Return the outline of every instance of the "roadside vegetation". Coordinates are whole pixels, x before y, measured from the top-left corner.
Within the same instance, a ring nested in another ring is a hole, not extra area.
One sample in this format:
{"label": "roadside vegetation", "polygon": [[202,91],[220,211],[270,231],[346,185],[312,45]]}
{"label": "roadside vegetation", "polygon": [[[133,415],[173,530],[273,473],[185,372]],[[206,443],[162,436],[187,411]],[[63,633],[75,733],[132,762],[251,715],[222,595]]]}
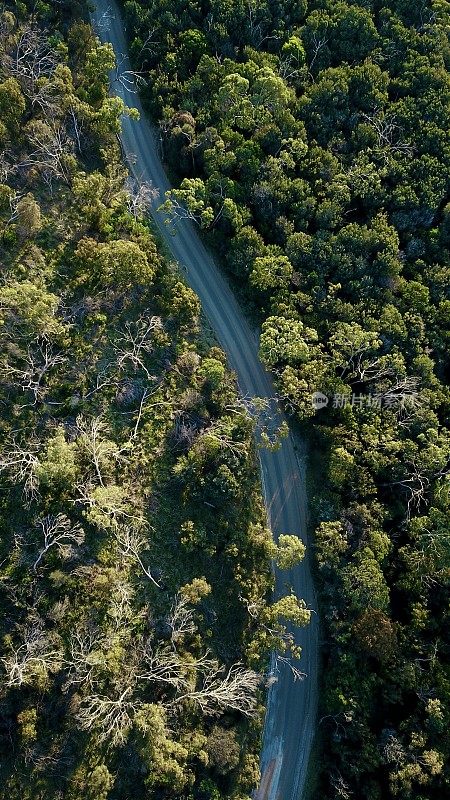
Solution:
{"label": "roadside vegetation", "polygon": [[[275,374],[280,395],[309,438],[313,481],[312,511],[325,636],[320,734],[323,743],[318,797],[362,800],[442,798],[449,789],[449,747],[448,596],[450,541],[448,522],[448,365],[450,229],[448,124],[450,97],[449,3],[445,1],[319,0],[226,0],[155,0],[151,4],[129,0],[123,4],[135,67],[147,81],[143,94],[162,131],[166,162],[179,178],[179,186],[166,198],[165,211],[174,224],[181,214],[196,221],[262,322],[261,357]],[[310,399],[319,391],[329,400],[319,411]]]}
{"label": "roadside vegetation", "polygon": [[109,71],[115,66],[111,48],[98,42],[76,3],[10,3],[0,8],[0,340],[0,797],[11,800],[123,800],[127,798],[246,799],[258,781],[258,761],[268,654],[274,649],[289,656],[291,638],[286,623],[307,624],[310,614],[292,593],[271,604],[267,601],[272,587],[271,558],[287,570],[303,556],[303,546],[288,533],[274,546],[265,522],[254,443],[255,417],[240,399],[221,349],[209,345],[201,329],[199,300],[158,250],[146,216],[151,188],[134,183],[124,170],[118,140],[122,102],[109,96]]}

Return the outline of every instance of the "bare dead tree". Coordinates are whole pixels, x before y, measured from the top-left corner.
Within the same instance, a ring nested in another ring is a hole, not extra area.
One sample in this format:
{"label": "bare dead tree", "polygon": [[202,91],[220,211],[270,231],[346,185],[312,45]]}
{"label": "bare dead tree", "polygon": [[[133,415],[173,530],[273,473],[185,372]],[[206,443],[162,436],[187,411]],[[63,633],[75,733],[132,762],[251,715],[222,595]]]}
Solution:
{"label": "bare dead tree", "polygon": [[258,0],[247,0],[246,6],[247,12],[246,16],[250,39],[251,42],[256,49],[261,48],[262,44],[267,41],[273,39],[280,39],[280,35],[270,35],[265,32],[265,28],[267,28],[267,22],[265,26],[263,21],[260,17],[261,6]]}
{"label": "bare dead tree", "polygon": [[74,668],[71,680],[75,683],[88,685],[95,690],[80,701],[76,714],[77,719],[83,730],[96,730],[101,741],[116,744],[124,741],[136,714],[142,704],[141,695],[142,684],[153,684],[170,690],[168,696],[160,699],[161,705],[169,711],[174,710],[183,702],[193,702],[205,715],[217,715],[228,709],[236,710],[250,717],[256,715],[257,691],[260,684],[260,676],[238,663],[227,669],[218,665],[217,661],[207,652],[199,656],[182,656],[170,646],[155,646],[151,640],[141,640],[136,649],[136,658],[126,665],[121,673],[119,685],[114,687],[112,697],[95,692],[96,677],[92,654],[95,647],[101,646],[97,633],[91,638],[75,637],[72,648]]}
{"label": "bare dead tree", "polygon": [[[114,745],[121,743],[125,740],[136,713],[142,707],[142,699],[136,691],[138,683],[153,683],[174,688],[187,686],[184,671],[178,656],[169,649],[154,652],[148,644],[138,648],[138,653],[141,660],[141,673],[136,669],[136,665],[132,662],[121,673],[119,686],[114,687],[111,697],[93,691],[81,700],[76,713],[77,721],[85,731],[95,730],[100,741]],[[92,641],[89,639],[74,643],[74,659],[76,666],[72,680],[91,686],[95,688],[95,663],[92,669],[88,669],[93,653],[92,647],[103,643],[97,638]],[[97,665],[102,666],[101,662]]]}
{"label": "bare dead tree", "polygon": [[[76,714],[78,721],[85,730],[96,730],[102,741],[116,743],[123,741],[141,704],[139,689],[144,684],[153,684],[170,689],[169,696],[161,699],[161,705],[171,711],[184,702],[192,702],[208,715],[220,714],[227,709],[236,710],[250,717],[256,715],[257,691],[260,684],[260,676],[238,663],[227,669],[219,665],[207,652],[198,656],[182,656],[170,645],[156,645],[150,640],[141,640],[136,649],[136,658],[128,663],[121,674],[120,685],[115,687],[113,697],[103,695],[93,691],[81,701]],[[102,635],[95,631],[87,634],[74,634],[71,644],[69,683],[87,685],[92,689],[97,684],[96,669],[103,667],[103,656],[99,653],[105,644],[101,639]]]}
{"label": "bare dead tree", "polygon": [[292,81],[296,79],[302,74],[303,70],[302,66],[299,64],[299,60],[292,54],[282,57],[280,60],[279,69],[279,73],[285,82]]}
{"label": "bare dead tree", "polygon": [[67,158],[73,153],[73,144],[68,135],[65,126],[54,121],[49,123],[36,120],[29,127],[27,134],[32,150],[19,165],[19,168],[24,168],[34,167],[40,170],[44,176],[48,176],[50,181],[55,177],[70,185],[71,176]]}
{"label": "bare dead tree", "polygon": [[132,442],[136,439],[142,418],[148,406],[156,407],[157,406],[163,406],[168,408],[172,406],[172,401],[168,400],[156,400],[149,402],[149,399],[155,395],[158,391],[162,382],[161,378],[151,389],[145,385],[143,389],[140,380],[132,381],[126,381],[119,385],[116,397],[117,401],[128,402],[138,399],[139,403],[138,407],[130,412],[121,412],[124,414],[136,415],[134,427],[130,435],[128,443],[128,447],[132,447]]}
{"label": "bare dead tree", "polygon": [[447,554],[450,543],[450,533],[440,535],[428,532],[422,534],[419,540],[414,542],[414,546],[408,549],[405,555],[409,568],[414,571],[419,581],[429,589],[434,587],[440,584],[444,585],[448,579],[449,571]]}
{"label": "bare dead tree", "polygon": [[0,179],[2,182],[6,182],[10,175],[14,174],[17,170],[17,163],[13,155],[10,151],[6,150],[0,150]]}
{"label": "bare dead tree", "polygon": [[316,31],[312,32],[312,37],[313,55],[309,67],[309,74],[311,78],[313,78],[312,69],[322,49],[328,45],[329,39],[328,37],[324,36],[320,38],[319,37]]}
{"label": "bare dead tree", "polygon": [[[183,189],[173,189],[167,191],[165,194],[166,199],[160,208],[168,214],[167,223],[174,224],[176,220],[189,220],[201,226],[202,222],[202,211],[197,208],[190,208],[188,204],[178,198],[178,194],[183,192]],[[212,229],[222,217],[225,207],[226,194],[225,193],[225,180],[218,180],[217,189],[214,199],[217,201],[218,209],[212,220],[208,225],[208,229]]]}
{"label": "bare dead tree", "polygon": [[108,609],[108,617],[112,623],[114,635],[120,635],[129,630],[146,617],[146,611],[145,606],[137,610],[133,603],[135,595],[135,590],[127,578],[121,575],[119,579],[114,581],[114,585]]}
{"label": "bare dead tree", "polygon": [[[258,447],[275,451],[280,448],[282,441],[288,434],[288,426],[280,406],[280,400],[286,409],[289,399],[281,394],[277,394],[270,398],[245,397],[236,404],[227,408],[231,413],[252,419],[254,424],[254,433]],[[274,370],[275,375],[279,374],[278,370]]]}
{"label": "bare dead tree", "polygon": [[142,699],[131,699],[132,687],[128,685],[117,697],[113,698],[98,694],[93,694],[83,698],[76,714],[77,720],[83,730],[88,731],[95,730],[100,741],[114,745],[122,744],[126,739],[127,734],[133,722],[134,715],[142,705]]}
{"label": "bare dead tree", "polygon": [[401,480],[392,482],[389,486],[393,487],[397,486],[407,495],[407,511],[406,518],[409,522],[414,511],[419,509],[423,505],[427,506],[429,501],[427,496],[430,488],[430,478],[422,472],[416,463],[409,464],[409,474]]}
{"label": "bare dead tree", "polygon": [[127,55],[121,54],[120,58],[116,58],[116,64],[115,73],[113,81],[120,84],[125,90],[136,95],[141,88],[146,86],[147,82],[142,73],[128,68],[123,70],[123,65],[128,63]]}
{"label": "bare dead tree", "polygon": [[148,214],[151,207],[157,202],[160,195],[160,191],[150,183],[145,181],[139,182],[130,175],[125,184],[127,208],[129,212],[136,220]]}
{"label": "bare dead tree", "polygon": [[[20,201],[25,195],[16,191],[12,191],[9,197],[9,216],[3,224],[5,230],[13,223],[18,219],[19,215],[19,205]],[[4,176],[6,179],[9,173],[5,173]]]}
{"label": "bare dead tree", "polygon": [[332,722],[334,726],[334,734],[337,739],[341,739],[341,738],[346,736],[346,730],[345,725],[353,722],[353,717],[352,713],[344,712],[340,712],[333,715],[331,714],[322,716],[319,721],[319,727],[324,722]]}
{"label": "bare dead tree", "polygon": [[56,548],[62,557],[67,558],[73,554],[74,546],[80,546],[84,541],[84,531],[78,523],[73,524],[70,519],[63,514],[48,515],[42,519],[38,520],[37,524],[41,531],[43,540],[38,556],[34,563],[33,568],[35,572],[44,557],[50,549]]}
{"label": "bare dead tree", "polygon": [[159,43],[154,37],[156,33],[161,29],[158,28],[154,28],[150,30],[139,52],[140,55],[146,51],[153,55]]}
{"label": "bare dead tree", "polygon": [[362,117],[370,126],[375,132],[377,139],[377,154],[387,161],[392,154],[402,154],[408,157],[412,157],[414,153],[414,146],[402,139],[402,129],[398,124],[394,115],[381,109],[375,109],[373,113],[369,114],[362,113]]}
{"label": "bare dead tree", "polygon": [[136,438],[141,420],[144,412],[146,401],[152,393],[146,386],[142,392],[140,400],[139,407],[133,431],[130,438],[134,439]]}
{"label": "bare dead tree", "polygon": [[117,388],[118,383],[117,379],[110,375],[107,370],[103,370],[96,374],[95,379],[95,386],[91,389],[83,396],[85,400],[103,389],[108,386],[116,386]]}
{"label": "bare dead tree", "polygon": [[358,381],[362,381],[365,375],[370,371],[371,376],[376,374],[377,368],[382,361],[381,356],[373,356],[371,360],[368,360],[368,354],[378,345],[375,339],[365,339],[355,342],[349,334],[342,337],[341,345],[345,351],[345,355],[340,365],[340,377],[346,376],[354,378]]}
{"label": "bare dead tree", "polygon": [[199,214],[187,207],[183,202],[179,200],[174,193],[174,190],[169,190],[166,194],[166,199],[159,209],[167,213],[168,217],[166,221],[167,224],[174,224],[176,220],[188,220],[200,225],[201,218]]}
{"label": "bare dead tree", "polygon": [[208,659],[206,655],[198,659],[192,659],[188,672],[187,665],[174,650],[169,647],[158,647],[154,649],[149,642],[143,649],[141,657],[142,658],[137,679],[149,683],[162,684],[171,687],[179,692],[188,691],[191,681],[189,674],[194,675],[201,669],[207,667]]}
{"label": "bare dead tree", "polygon": [[247,443],[235,440],[223,430],[222,432],[218,426],[214,426],[205,431],[204,435],[213,439],[220,445],[221,449],[230,451],[234,455],[245,453],[247,448],[246,444]]}
{"label": "bare dead tree", "polygon": [[137,526],[121,526],[114,529],[114,535],[118,544],[121,555],[126,559],[130,560],[139,566],[144,575],[157,587],[161,587],[153,576],[149,567],[145,566],[140,553],[148,548],[148,543],[141,528]]}
{"label": "bare dead tree", "polygon": [[257,673],[246,668],[241,664],[235,664],[228,669],[211,662],[203,679],[201,687],[187,692],[170,701],[170,705],[178,705],[185,701],[190,701],[199,706],[203,714],[213,716],[222,713],[227,710],[235,710],[248,717],[256,716],[257,696],[257,690],[261,683],[261,676]]}
{"label": "bare dead tree", "polygon": [[1,659],[7,676],[7,687],[19,687],[31,681],[42,672],[55,672],[59,670],[63,662],[62,651],[51,642],[43,628],[42,622],[36,621],[28,625],[23,632],[22,643],[17,646],[12,646],[11,651],[7,656]]}
{"label": "bare dead tree", "polygon": [[108,636],[97,627],[88,625],[82,629],[78,629],[73,632],[70,639],[67,655],[65,659],[65,665],[68,669],[68,674],[63,688],[65,692],[73,685],[79,686],[86,685],[92,688],[97,682],[96,674],[103,671],[107,665],[105,654],[110,644]]}
{"label": "bare dead tree", "polygon": [[337,798],[341,798],[341,800],[350,800],[354,795],[349,786],[345,781],[340,773],[336,773],[330,776],[330,781],[335,791]]}
{"label": "bare dead tree", "polygon": [[37,104],[41,105],[42,98],[45,94],[45,79],[49,79],[55,71],[58,61],[56,53],[51,46],[45,31],[41,30],[38,26],[31,24],[22,30],[13,49],[4,53],[2,59],[2,65],[8,74],[17,79],[25,96],[30,100],[32,107]]}
{"label": "bare dead tree", "polygon": [[[408,396],[413,397],[417,395],[420,383],[420,378],[416,376],[405,376],[401,378],[397,378],[396,382],[384,391],[377,393],[376,397],[388,404],[390,399],[396,399],[408,397]],[[388,373],[390,377],[393,373]]]}
{"label": "bare dead tree", "polygon": [[63,113],[64,98],[61,95],[61,89],[53,77],[39,82],[33,102],[33,106],[39,106],[43,114],[48,118],[62,117]]}
{"label": "bare dead tree", "polygon": [[197,628],[194,619],[194,611],[187,598],[183,594],[178,594],[172,607],[169,615],[167,621],[171,631],[171,641],[173,646],[176,646],[180,640],[183,640],[185,636],[192,635],[196,632]]}
{"label": "bare dead tree", "polygon": [[438,18],[438,12],[427,7],[427,3],[423,2],[420,8],[420,26],[417,27],[418,32],[421,33],[431,28],[430,32],[436,33],[434,32],[433,27]]}
{"label": "bare dead tree", "polygon": [[135,371],[142,370],[148,380],[154,380],[154,376],[150,374],[145,362],[146,357],[154,350],[154,333],[162,329],[163,325],[160,317],[143,315],[133,322],[127,322],[123,331],[113,342],[113,346],[117,359],[117,366],[122,369],[128,361],[133,367]]}
{"label": "bare dead tree", "polygon": [[114,14],[109,6],[104,13],[102,13],[95,23],[95,27],[102,32],[106,32],[110,30],[112,20],[116,19],[115,18]]}
{"label": "bare dead tree", "polygon": [[287,666],[290,671],[295,683],[298,680],[304,680],[307,674],[301,670],[297,667],[295,665],[290,658],[277,653],[275,656],[275,670],[279,672],[279,663]]}
{"label": "bare dead tree", "polygon": [[100,416],[87,419],[80,415],[76,420],[77,444],[80,448],[88,457],[94,468],[100,486],[105,487],[106,478],[105,473],[112,462],[120,461],[122,455],[119,447],[111,440],[107,438],[108,431],[108,427],[105,420]]}
{"label": "bare dead tree", "polygon": [[[111,586],[111,597],[107,614],[108,625],[103,625],[102,628],[88,622],[83,622],[72,632],[64,665],[69,669],[64,687],[65,692],[72,686],[87,686],[89,691],[95,691],[97,686],[102,685],[108,673],[108,653],[118,642],[122,643],[128,639],[129,633],[146,618],[146,607],[137,610],[133,603],[134,590],[128,581],[120,578]],[[126,662],[121,669],[121,681],[127,685],[134,686],[136,682],[136,666],[141,656],[142,649],[138,642],[132,653],[128,653]]]}
{"label": "bare dead tree", "polygon": [[41,340],[29,345],[21,366],[14,366],[8,363],[0,367],[0,371],[4,376],[6,380],[13,380],[14,388],[19,388],[24,392],[31,392],[34,406],[43,400],[47,392],[45,381],[49,373],[56,367],[66,362],[67,358],[61,354],[55,353],[52,343],[45,340]]}
{"label": "bare dead tree", "polygon": [[[288,630],[282,625],[274,623],[268,621],[267,616],[263,613],[266,609],[265,603],[261,598],[257,600],[250,600],[240,593],[239,598],[246,608],[247,612],[255,621],[262,630],[266,632],[273,641],[278,643],[278,647],[284,651],[289,650],[297,655],[296,651],[295,640],[292,632]],[[282,664],[283,660],[291,666],[291,659],[277,655],[274,658],[275,667],[278,658]],[[295,669],[291,670],[296,678]]]}
{"label": "bare dead tree", "polygon": [[38,491],[38,480],[36,474],[36,468],[38,464],[38,447],[36,443],[32,442],[24,445],[11,436],[4,443],[2,452],[0,452],[0,472],[4,472],[8,473],[10,479],[16,483],[23,484],[25,497],[29,501],[37,497]]}
{"label": "bare dead tree", "polygon": [[83,120],[79,118],[74,107],[75,106],[71,106],[68,113],[72,124],[73,133],[77,144],[78,153],[82,154],[82,147],[83,125]]}

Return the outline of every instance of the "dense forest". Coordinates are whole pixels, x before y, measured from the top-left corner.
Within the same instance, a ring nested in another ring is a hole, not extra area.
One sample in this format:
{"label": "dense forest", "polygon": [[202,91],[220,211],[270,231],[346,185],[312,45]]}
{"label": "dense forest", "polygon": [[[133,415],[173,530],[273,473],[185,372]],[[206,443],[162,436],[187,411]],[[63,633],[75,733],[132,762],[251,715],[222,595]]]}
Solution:
{"label": "dense forest", "polygon": [[161,130],[166,161],[179,182],[164,204],[169,220],[188,215],[201,228],[262,325],[261,356],[276,376],[280,395],[310,442],[312,498],[316,561],[325,637],[321,706],[318,798],[425,800],[444,797],[449,790],[449,752],[448,585],[450,570],[450,537],[448,523],[448,382],[450,223],[450,73],[450,4],[444,0],[167,0],[123,3],[134,65],[146,81],[144,97]]}
{"label": "dense forest", "polygon": [[109,71],[115,66],[112,49],[95,38],[77,3],[10,3],[0,8],[0,407],[0,796],[12,800],[166,798],[245,800],[258,781],[258,759],[268,652],[288,652],[292,640],[285,623],[307,624],[309,613],[292,593],[268,604],[272,583],[271,558],[287,569],[303,555],[303,544],[287,534],[272,544],[261,496],[253,437],[256,420],[239,398],[224,356],[201,321],[199,301],[158,246],[146,217],[151,188],[131,180],[122,164],[118,137],[123,104],[109,95]]}

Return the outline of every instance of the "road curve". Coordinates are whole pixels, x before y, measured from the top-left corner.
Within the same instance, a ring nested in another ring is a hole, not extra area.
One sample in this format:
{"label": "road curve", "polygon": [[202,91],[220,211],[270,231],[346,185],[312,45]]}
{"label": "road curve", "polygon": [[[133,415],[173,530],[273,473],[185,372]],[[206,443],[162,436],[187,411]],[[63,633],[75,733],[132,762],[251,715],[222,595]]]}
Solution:
{"label": "road curve", "polygon": [[[160,191],[159,199],[154,201],[151,213],[157,227],[168,248],[185,273],[187,281],[199,297],[206,315],[237,376],[240,392],[245,395],[272,399],[274,395],[272,380],[261,364],[258,354],[258,338],[247,322],[226,280],[217,267],[190,221],[178,221],[176,235],[172,234],[158,208],[170,186],[160,158],[158,139],[143,110],[138,95],[127,87],[127,82],[118,80],[116,75],[112,91],[122,98],[127,106],[136,107],[140,113],[140,121],[123,118],[122,143],[130,167],[137,178],[149,182]],[[305,628],[295,630],[295,639],[302,649],[302,658],[298,665],[305,674],[304,680],[294,682],[289,669],[281,664],[269,691],[261,757],[261,784],[254,794],[255,800],[303,800],[308,766],[316,721],[318,662],[318,616],[313,612],[311,624]],[[307,545],[305,476],[303,464],[298,459],[292,436],[288,435],[277,452],[260,450],[261,468],[269,522],[275,537],[284,532],[299,535]],[[118,75],[124,75],[130,68],[124,29],[118,6],[113,0],[96,0],[92,17],[94,26],[101,40],[112,42],[118,65]],[[281,594],[290,585],[299,597],[303,597],[311,610],[317,607],[308,555],[301,565],[288,572],[276,573],[276,593]],[[282,412],[277,411],[280,425],[283,420]]]}

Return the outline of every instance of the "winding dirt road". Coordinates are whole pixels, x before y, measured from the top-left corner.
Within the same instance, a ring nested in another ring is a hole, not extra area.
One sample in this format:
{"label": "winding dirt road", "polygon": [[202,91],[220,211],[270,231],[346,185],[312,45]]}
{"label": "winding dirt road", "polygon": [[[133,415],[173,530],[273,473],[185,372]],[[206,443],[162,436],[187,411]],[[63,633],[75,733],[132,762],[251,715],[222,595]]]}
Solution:
{"label": "winding dirt road", "polygon": [[[172,234],[158,208],[170,186],[160,159],[158,138],[145,115],[137,94],[128,88],[126,76],[130,69],[124,28],[117,5],[110,0],[96,0],[93,23],[100,40],[112,42],[122,80],[114,79],[112,91],[141,113],[139,122],[124,117],[122,136],[123,147],[131,169],[138,179],[150,182],[160,193],[153,203],[151,213],[156,225],[168,248],[185,273],[187,281],[200,298],[205,313],[237,376],[242,395],[273,399],[274,391],[272,381],[259,360],[257,335],[248,324],[227,282],[203,244],[194,226],[187,220],[178,222],[176,235]],[[296,642],[302,647],[303,654],[298,666],[305,674],[305,679],[294,682],[289,668],[282,664],[274,672],[275,679],[269,691],[261,757],[261,784],[254,794],[255,800],[303,800],[308,766],[316,722],[318,659],[318,616],[313,612],[310,626],[295,631]],[[283,533],[298,534],[307,544],[305,476],[303,466],[296,453],[293,439],[290,434],[277,452],[260,450],[261,467],[268,517],[274,536]],[[316,609],[316,601],[308,556],[302,564],[289,572],[276,573],[276,593],[285,592],[287,586],[292,586],[297,595],[305,599],[309,608]],[[284,420],[278,409],[278,425]]]}

